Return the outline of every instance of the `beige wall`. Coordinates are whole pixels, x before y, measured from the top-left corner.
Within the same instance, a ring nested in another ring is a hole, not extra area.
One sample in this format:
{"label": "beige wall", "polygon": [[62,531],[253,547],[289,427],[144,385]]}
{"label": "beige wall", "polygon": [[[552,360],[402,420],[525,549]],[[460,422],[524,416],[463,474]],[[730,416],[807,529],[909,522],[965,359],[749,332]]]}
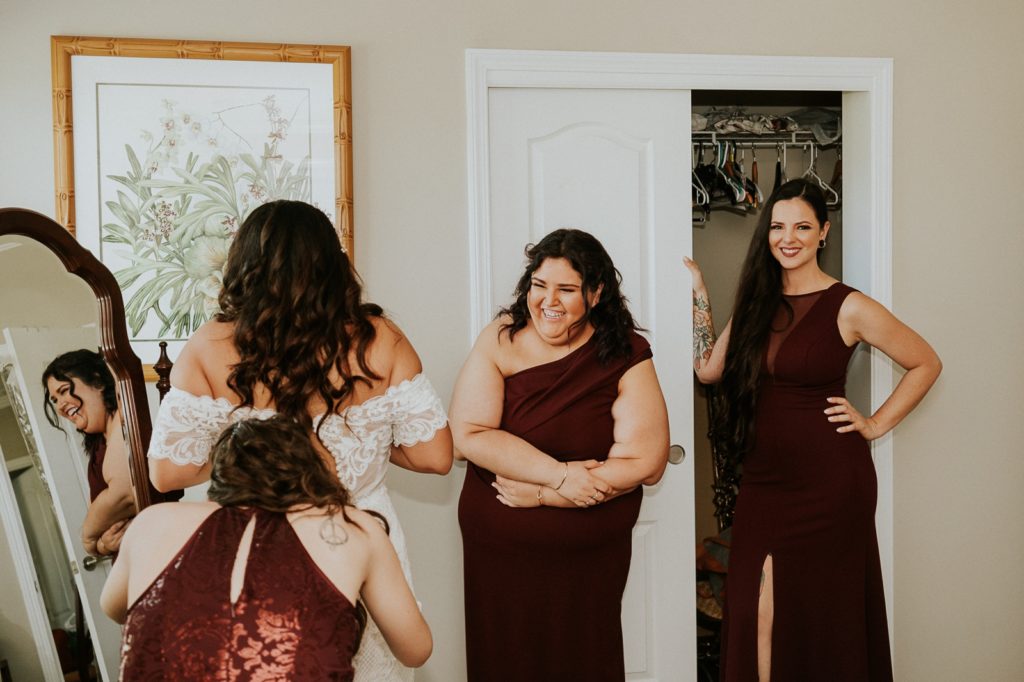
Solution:
{"label": "beige wall", "polygon": [[[899,680],[1018,680],[1024,668],[1024,589],[1019,578],[1024,559],[1024,427],[1017,388],[1024,383],[1019,347],[1024,334],[1024,289],[1011,278],[1024,255],[1024,232],[1018,206],[1024,179],[1024,90],[1019,86],[1024,60],[1019,38],[1024,6],[1017,0],[938,5],[904,0],[734,2],[720,9],[696,0],[655,1],[481,0],[404,1],[294,0],[290,3],[180,0],[172,4],[135,0],[4,2],[0,6],[0,159],[0,205],[20,205],[52,214],[49,34],[339,43],[353,47],[356,254],[370,292],[408,330],[438,388],[447,396],[468,346],[468,318],[463,51],[467,47],[891,57],[895,58],[894,167],[894,305],[896,313],[930,339],[944,359],[947,370],[925,404],[898,429],[895,442],[895,642]],[[463,470],[445,479],[396,475],[400,512],[410,525],[428,524],[457,547],[454,505]],[[440,600],[459,601],[460,556],[436,556],[423,534],[411,533],[411,550],[428,615]],[[461,623],[447,619],[434,623],[439,648],[422,679],[443,680],[461,658]]]}

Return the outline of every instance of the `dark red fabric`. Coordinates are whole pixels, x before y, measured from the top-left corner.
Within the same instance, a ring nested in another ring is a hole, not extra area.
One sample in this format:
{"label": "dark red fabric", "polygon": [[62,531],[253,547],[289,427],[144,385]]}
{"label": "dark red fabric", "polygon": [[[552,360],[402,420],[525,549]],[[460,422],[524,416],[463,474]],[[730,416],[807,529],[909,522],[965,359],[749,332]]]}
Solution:
{"label": "dark red fabric", "polygon": [[846,368],[855,349],[844,344],[837,325],[839,308],[853,289],[839,283],[807,300],[793,300],[800,314],[789,329],[776,326],[772,333],[787,335],[777,347],[771,374],[767,366],[757,404],[754,448],[745,458],[732,531],[723,634],[722,679],[727,682],[757,682],[757,617],[760,576],[766,555],[773,555],[774,615],[771,679],[776,680],[851,682],[892,680],[885,608],[874,519],[877,491],[876,476],[868,444],[859,433],[836,433],[839,424],[827,421],[828,397],[845,395]]}
{"label": "dark red fabric", "polygon": [[309,556],[284,515],[257,510],[255,528],[241,593],[235,605],[230,603],[230,577],[240,540],[253,511],[223,507],[209,516],[173,560],[129,609],[122,646],[121,680],[177,680],[231,682],[238,680],[286,680],[298,682],[353,679],[352,659],[357,649],[358,626],[353,605],[334,587]]}
{"label": "dark red fabric", "polygon": [[87,479],[89,487],[90,497],[90,502],[94,500],[100,493],[108,488],[103,472],[103,463],[106,452],[106,444],[105,440],[99,440],[92,453],[87,453],[88,457],[87,464]]}
{"label": "dark red fabric", "polygon": [[[87,453],[87,478],[90,494],[90,502],[96,499],[98,495],[109,487],[103,474],[103,466],[107,448],[105,440],[99,439],[93,451]],[[163,493],[156,490],[147,478],[146,483],[149,490],[150,503],[179,501],[183,495],[183,490],[174,490]]]}
{"label": "dark red fabric", "polygon": [[[463,536],[468,682],[533,682],[552,680],[622,681],[624,677],[623,650],[620,615],[622,597],[630,564],[632,532],[643,496],[640,489],[589,509],[532,508],[515,510],[497,502],[492,473],[470,463],[460,499],[459,518]],[[529,368],[505,379],[505,398],[501,428],[520,437],[560,461],[606,459],[613,442],[612,404],[618,395],[618,382],[627,369],[652,356],[648,342],[633,334],[631,356],[602,365],[597,358],[597,344],[593,339],[558,361]]]}

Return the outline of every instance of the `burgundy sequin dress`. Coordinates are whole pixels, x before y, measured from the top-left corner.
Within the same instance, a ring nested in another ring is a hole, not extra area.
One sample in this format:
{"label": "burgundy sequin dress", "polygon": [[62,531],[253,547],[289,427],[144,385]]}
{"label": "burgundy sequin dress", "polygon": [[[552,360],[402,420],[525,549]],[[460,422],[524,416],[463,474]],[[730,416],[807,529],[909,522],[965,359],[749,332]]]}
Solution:
{"label": "burgundy sequin dress", "polygon": [[782,308],[775,318],[763,370],[762,388],[757,401],[754,447],[743,461],[743,474],[734,516],[723,633],[722,680],[729,682],[757,682],[757,620],[760,577],[765,558],[770,554],[773,562],[774,620],[772,635],[771,679],[782,681],[892,681],[883,589],[875,528],[876,476],[868,444],[857,432],[836,433],[837,424],[826,420],[827,397],[845,396],[846,369],[855,347],[846,347],[837,325],[839,308],[853,289],[838,282],[822,292],[786,297],[793,309],[792,320]]}
{"label": "burgundy sequin dress", "polygon": [[[283,514],[224,507],[211,514],[159,576],[130,607],[123,634],[121,680],[164,680],[233,682],[237,680],[306,682],[353,679],[352,659],[358,646],[358,626],[354,607],[313,562]],[[230,601],[230,577],[242,535],[254,512],[257,518],[240,597],[233,605]]]}
{"label": "burgundy sequin dress", "polygon": [[[630,565],[632,532],[643,496],[640,489],[589,509],[536,508],[514,509],[497,501],[493,473],[470,463],[459,503],[459,519],[463,537],[468,680],[472,682],[542,682],[546,680],[575,680],[621,682],[624,678],[621,602]],[[506,377],[501,429],[520,437],[560,461],[605,460],[614,441],[611,407],[617,396],[619,380],[628,369],[652,355],[647,341],[634,333],[630,357],[614,359],[604,366],[598,361],[595,337],[559,361],[536,366]]]}

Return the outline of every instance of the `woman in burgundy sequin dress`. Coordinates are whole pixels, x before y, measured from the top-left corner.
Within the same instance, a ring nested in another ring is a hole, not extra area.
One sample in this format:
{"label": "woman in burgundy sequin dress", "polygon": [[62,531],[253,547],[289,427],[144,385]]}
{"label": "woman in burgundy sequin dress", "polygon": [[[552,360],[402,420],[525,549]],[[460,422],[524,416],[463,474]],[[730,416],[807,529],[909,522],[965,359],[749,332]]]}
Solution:
{"label": "woman in burgundy sequin dress", "polygon": [[482,332],[456,383],[451,408],[451,422],[458,452],[470,461],[458,509],[463,539],[468,680],[472,682],[541,682],[549,680],[623,681],[624,674],[620,603],[630,565],[632,532],[642,499],[641,485],[657,483],[665,468],[668,450],[668,418],[647,342],[638,333],[619,288],[619,277],[606,251],[594,237],[578,230],[557,230],[527,250],[528,265],[517,287],[515,302]]}
{"label": "woman in burgundy sequin dress", "polygon": [[359,598],[376,622],[393,654],[405,665],[419,666],[429,657],[433,643],[380,517],[349,506],[349,495],[311,443],[307,430],[288,418],[278,415],[266,420],[246,419],[226,429],[213,448],[209,502],[150,506],[129,527],[101,598],[102,609],[114,620],[124,623],[121,680],[185,680],[230,682],[246,680],[289,680],[294,682],[351,681],[355,673],[352,664],[366,620]]}
{"label": "woman in burgundy sequin dress", "polygon": [[[698,266],[686,259],[693,278],[695,371],[703,383],[722,383],[714,397],[715,415],[711,429],[718,449],[743,467],[734,518],[722,636],[721,679],[725,681],[890,681],[892,677],[883,589],[875,529],[876,477],[868,443],[893,429],[922,399],[939,374],[942,365],[929,344],[877,302],[827,275],[818,265],[817,253],[826,246],[830,225],[821,189],[801,178],[777,188],[764,207],[744,265],[732,318],[716,341],[707,292]],[[860,341],[879,349],[907,371],[886,402],[871,416],[862,415],[845,397],[846,365]]]}

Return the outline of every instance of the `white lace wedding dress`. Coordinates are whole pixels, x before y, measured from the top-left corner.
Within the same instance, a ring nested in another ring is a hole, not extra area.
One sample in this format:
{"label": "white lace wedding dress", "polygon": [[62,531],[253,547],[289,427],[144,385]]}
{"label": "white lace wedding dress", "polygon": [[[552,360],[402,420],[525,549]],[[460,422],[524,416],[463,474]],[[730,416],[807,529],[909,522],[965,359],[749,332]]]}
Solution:
{"label": "white lace wedding dress", "polygon": [[[413,378],[389,387],[385,393],[345,409],[341,414],[314,417],[314,429],[323,420],[320,437],[333,456],[339,478],[350,493],[354,506],[383,514],[390,526],[390,536],[407,579],[412,584],[404,534],[384,483],[392,445],[412,445],[430,440],[448,421],[438,393],[422,373]],[[154,459],[168,459],[178,464],[204,465],[221,431],[230,424],[251,417],[265,419],[276,414],[272,409],[238,408],[226,399],[200,396],[172,387],[163,400],[154,426],[148,456]],[[370,619],[354,662],[356,682],[406,682],[412,680],[412,670],[403,666],[394,658],[376,625]]]}

